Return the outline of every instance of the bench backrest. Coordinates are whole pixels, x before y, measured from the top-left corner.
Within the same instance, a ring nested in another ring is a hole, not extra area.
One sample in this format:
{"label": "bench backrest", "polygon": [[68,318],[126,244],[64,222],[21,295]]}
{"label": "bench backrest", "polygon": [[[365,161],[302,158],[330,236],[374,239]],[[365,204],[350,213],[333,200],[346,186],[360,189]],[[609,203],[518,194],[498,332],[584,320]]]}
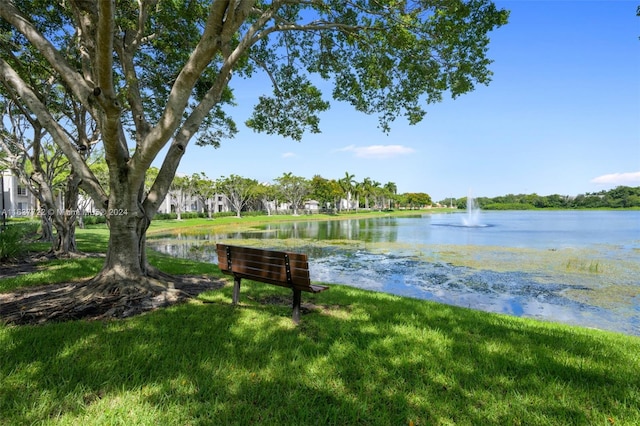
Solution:
{"label": "bench backrest", "polygon": [[231,274],[237,277],[279,285],[284,287],[295,288],[303,290],[311,288],[308,259],[306,254],[284,252],[221,244],[217,244],[218,266],[223,273]]}

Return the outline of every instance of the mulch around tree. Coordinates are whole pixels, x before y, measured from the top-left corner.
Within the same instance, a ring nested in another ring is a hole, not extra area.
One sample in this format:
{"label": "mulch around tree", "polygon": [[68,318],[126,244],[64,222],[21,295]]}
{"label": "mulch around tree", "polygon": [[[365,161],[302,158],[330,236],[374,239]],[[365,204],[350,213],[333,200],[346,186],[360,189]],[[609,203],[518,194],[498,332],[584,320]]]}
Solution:
{"label": "mulch around tree", "polygon": [[[222,288],[225,284],[225,280],[218,280],[205,276],[171,275],[168,291],[155,294],[146,293],[138,296],[114,294],[100,295],[80,300],[77,295],[85,285],[85,281],[52,284],[18,289],[14,291],[0,294],[0,322],[17,325],[36,324],[82,319],[91,320],[103,320],[129,317],[160,308],[169,306],[186,301],[206,291]],[[0,279],[10,276],[32,273],[38,270],[37,262],[47,260],[48,256],[39,256],[10,264],[0,265]]]}
{"label": "mulch around tree", "polygon": [[39,267],[37,263],[50,260],[57,258],[52,254],[38,254],[29,256],[28,257],[11,262],[4,262],[0,263],[0,279],[6,278],[8,277],[32,273],[37,271]]}

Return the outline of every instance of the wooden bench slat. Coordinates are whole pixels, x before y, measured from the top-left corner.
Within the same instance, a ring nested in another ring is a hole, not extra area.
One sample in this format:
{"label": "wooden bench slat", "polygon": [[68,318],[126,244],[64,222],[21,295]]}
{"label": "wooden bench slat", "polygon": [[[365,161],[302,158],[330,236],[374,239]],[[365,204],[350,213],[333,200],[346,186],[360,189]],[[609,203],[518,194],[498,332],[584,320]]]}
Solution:
{"label": "wooden bench slat", "polygon": [[280,270],[271,271],[264,269],[259,269],[239,267],[234,264],[229,272],[246,275],[251,277],[275,280],[286,282],[287,278],[286,271],[278,269]]}
{"label": "wooden bench slat", "polygon": [[234,255],[240,257],[246,256],[250,257],[252,256],[265,259],[274,258],[280,258],[282,255],[287,254],[291,260],[298,260],[307,261],[307,255],[305,254],[259,249],[237,246],[227,246],[219,243],[217,247],[218,251],[222,250],[222,252],[226,254],[226,247],[230,247]]}
{"label": "wooden bench slat", "polygon": [[[232,264],[232,269],[229,270],[226,263],[218,265],[222,271],[222,272],[240,274],[246,275],[246,278],[251,279],[251,277],[283,281],[287,282],[287,275],[284,268],[273,269],[265,268],[247,267],[247,265],[240,265]],[[291,278],[293,283],[302,286],[310,286],[311,284],[310,279],[308,274],[308,270],[303,271],[292,269],[291,272]]]}
{"label": "wooden bench slat", "polygon": [[[245,258],[237,258],[232,256],[233,264],[233,268],[262,269],[274,271],[284,269],[284,259],[280,259],[278,263],[270,262],[261,262],[257,260]],[[291,270],[300,270],[307,271],[309,270],[308,263],[299,263],[291,262],[290,265]],[[220,260],[218,264],[227,265],[227,260],[226,257]]]}
{"label": "wooden bench slat", "polygon": [[310,280],[303,277],[292,278],[292,282],[290,285],[287,281],[286,276],[277,276],[265,274],[254,274],[239,272],[229,272],[229,274],[241,277],[245,279],[256,281],[267,281],[272,284],[276,284],[285,287],[294,287],[303,291],[312,292],[317,292],[316,290],[312,289]]}
{"label": "wooden bench slat", "polygon": [[[234,252],[231,257],[232,257],[234,264],[239,263],[258,268],[263,267],[268,267],[272,264],[274,268],[279,268],[283,267],[283,257],[275,258],[261,258],[254,256],[249,256],[243,255],[241,256]],[[292,269],[298,269],[309,270],[309,265],[307,259],[290,259],[289,261]],[[226,253],[218,253],[219,264],[226,264],[228,260]]]}
{"label": "wooden bench slat", "polygon": [[[284,281],[275,279],[270,279],[267,277],[258,277],[250,275],[242,274],[233,274],[235,278],[236,277],[237,277],[250,280],[255,281],[276,285],[287,288],[293,288],[292,286],[288,284]],[[302,290],[300,291],[304,291],[306,290]]]}

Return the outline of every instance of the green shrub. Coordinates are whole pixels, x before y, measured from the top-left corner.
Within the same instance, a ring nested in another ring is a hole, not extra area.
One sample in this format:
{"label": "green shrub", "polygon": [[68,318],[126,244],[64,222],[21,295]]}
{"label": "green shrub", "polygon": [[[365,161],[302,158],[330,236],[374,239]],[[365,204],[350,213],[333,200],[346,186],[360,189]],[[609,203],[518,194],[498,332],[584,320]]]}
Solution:
{"label": "green shrub", "polygon": [[102,215],[86,215],[82,218],[84,225],[89,225],[102,224],[106,223],[106,217]]}
{"label": "green shrub", "polygon": [[181,218],[183,219],[187,219],[200,218],[206,217],[206,215],[205,213],[197,212],[185,212],[181,214]]}
{"label": "green shrub", "polygon": [[[241,212],[241,216],[245,217],[249,217],[266,216],[266,211],[260,210],[251,210],[249,211],[243,211]],[[229,213],[233,213],[230,215],[236,215],[236,213],[234,212],[227,212]]]}
{"label": "green shrub", "polygon": [[164,220],[175,219],[177,218],[177,214],[173,213],[156,213],[155,217],[154,215],[154,220]]}
{"label": "green shrub", "polygon": [[20,256],[25,251],[25,240],[36,233],[38,228],[38,224],[33,222],[25,222],[21,223],[10,224],[0,231],[0,260],[4,261],[14,259]]}
{"label": "green shrub", "polygon": [[218,212],[213,214],[213,217],[217,218],[228,217],[232,217],[238,215],[234,212],[230,211],[228,212]]}
{"label": "green shrub", "polygon": [[[208,218],[208,213],[204,212],[182,212],[181,215],[181,219]],[[177,213],[157,213],[152,220],[173,220],[177,219]],[[250,211],[242,211],[240,216],[245,217],[266,216],[266,212],[259,210],[252,210]],[[212,217],[215,218],[230,217],[237,216],[237,213],[233,211],[229,211],[227,212],[217,212],[212,214]]]}

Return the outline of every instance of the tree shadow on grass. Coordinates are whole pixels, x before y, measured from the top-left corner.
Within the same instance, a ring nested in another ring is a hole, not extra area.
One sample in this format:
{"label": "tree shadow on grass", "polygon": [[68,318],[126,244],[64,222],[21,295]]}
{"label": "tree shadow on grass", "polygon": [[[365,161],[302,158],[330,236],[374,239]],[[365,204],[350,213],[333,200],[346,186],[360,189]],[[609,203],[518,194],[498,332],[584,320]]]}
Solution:
{"label": "tree shadow on grass", "polygon": [[[614,334],[603,333],[599,339],[570,327],[542,327],[534,323],[432,303],[332,286],[331,291],[305,298],[306,302],[326,309],[311,309],[296,328],[290,321],[290,306],[282,304],[288,292],[265,285],[243,285],[242,305],[234,308],[230,302],[230,286],[207,296],[210,303],[191,302],[125,320],[66,323],[36,326],[0,328],[0,411],[9,423],[18,424],[60,420],[90,424],[110,423],[255,424],[417,424],[570,424],[603,423],[608,417],[623,425],[640,419],[634,407],[640,405],[638,358],[618,343]],[[260,304],[269,298],[279,303]]]}

